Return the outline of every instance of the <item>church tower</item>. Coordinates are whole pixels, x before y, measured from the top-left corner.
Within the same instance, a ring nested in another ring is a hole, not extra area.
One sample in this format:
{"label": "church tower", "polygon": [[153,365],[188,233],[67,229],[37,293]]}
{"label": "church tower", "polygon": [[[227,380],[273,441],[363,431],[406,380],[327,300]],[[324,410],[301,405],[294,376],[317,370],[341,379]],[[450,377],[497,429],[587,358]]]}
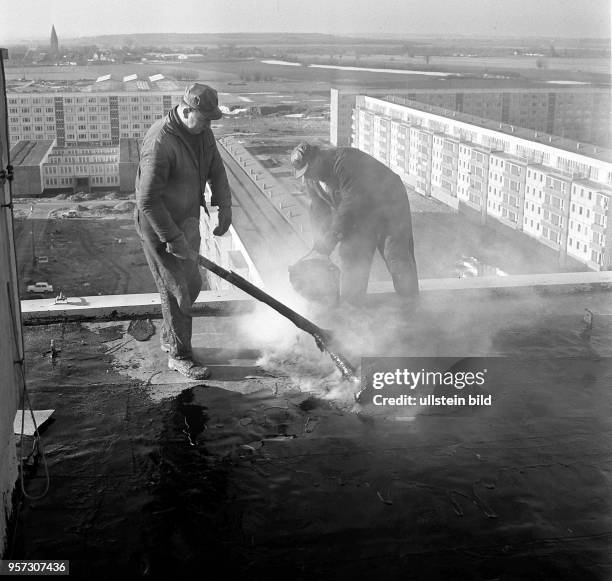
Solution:
{"label": "church tower", "polygon": [[53,55],[57,55],[59,52],[58,38],[56,32],[54,25],[52,27],[50,39],[50,53]]}

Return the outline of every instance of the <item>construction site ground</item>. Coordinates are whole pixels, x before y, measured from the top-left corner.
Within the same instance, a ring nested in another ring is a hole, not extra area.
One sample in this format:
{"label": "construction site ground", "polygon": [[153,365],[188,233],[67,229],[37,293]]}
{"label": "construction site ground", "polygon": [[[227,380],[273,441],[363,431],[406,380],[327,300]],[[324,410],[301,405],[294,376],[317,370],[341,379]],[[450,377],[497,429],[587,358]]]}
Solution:
{"label": "construction site ground", "polygon": [[17,219],[15,228],[21,298],[42,298],[38,295],[26,292],[26,285],[41,281],[49,282],[57,293],[61,290],[64,294],[76,297],[103,294],[121,294],[155,292],[155,286],[144,256],[131,212],[103,216],[79,211],[80,216],[73,218]]}
{"label": "construction site ground", "polygon": [[[78,218],[17,218],[16,223],[16,237],[21,298],[41,298],[45,296],[26,292],[27,285],[43,281],[53,285],[56,295],[60,290],[66,295],[76,297],[96,295],[157,292],[144,256],[138,236],[135,230],[131,212],[97,216],[84,212]],[[510,237],[490,229],[484,229],[450,212],[441,204],[414,194],[412,203],[416,255],[420,278],[442,278],[463,275],[459,263],[467,257],[476,256],[481,263],[497,267],[508,273],[540,273],[561,271],[552,252],[518,234]],[[371,276],[373,281],[388,280],[389,276],[382,259],[377,254]],[[586,270],[578,264],[571,264],[566,270]],[[289,264],[279,265],[280,278],[284,275]],[[296,261],[300,257],[298,253],[290,256]],[[29,208],[31,203],[25,202],[21,208]]]}

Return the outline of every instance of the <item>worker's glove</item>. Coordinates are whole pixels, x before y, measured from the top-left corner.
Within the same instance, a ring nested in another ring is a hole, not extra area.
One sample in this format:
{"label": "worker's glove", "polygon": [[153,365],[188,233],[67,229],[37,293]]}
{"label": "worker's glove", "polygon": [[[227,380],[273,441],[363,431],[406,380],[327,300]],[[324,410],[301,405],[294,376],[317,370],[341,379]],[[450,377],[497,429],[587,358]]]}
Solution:
{"label": "worker's glove", "polygon": [[193,250],[187,241],[185,235],[181,233],[179,236],[171,241],[167,242],[166,246],[167,252],[181,259],[186,260],[190,259],[194,261],[197,257],[197,252]]}
{"label": "worker's glove", "polygon": [[221,236],[227,232],[231,224],[232,220],[232,211],[231,206],[223,206],[218,208],[218,225],[213,231],[214,236]]}
{"label": "worker's glove", "polygon": [[325,256],[329,256],[334,249],[338,241],[337,235],[333,232],[328,232],[323,236],[316,241],[313,247],[314,251]]}

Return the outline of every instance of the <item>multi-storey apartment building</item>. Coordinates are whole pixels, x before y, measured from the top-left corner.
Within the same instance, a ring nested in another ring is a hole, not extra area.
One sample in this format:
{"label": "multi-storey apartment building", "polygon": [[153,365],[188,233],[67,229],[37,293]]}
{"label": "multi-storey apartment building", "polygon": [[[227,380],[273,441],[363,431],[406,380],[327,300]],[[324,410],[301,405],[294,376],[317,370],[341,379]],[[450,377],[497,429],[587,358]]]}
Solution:
{"label": "multi-storey apartment building", "polygon": [[[22,90],[9,92],[7,98],[10,141],[21,175],[29,177],[16,185],[15,196],[39,195],[44,192],[69,191],[88,191],[98,189],[120,189],[127,192],[133,189],[135,173],[138,161],[138,141],[143,138],[151,124],[179,102],[183,93],[178,84],[159,74],[142,79],[132,74],[119,79],[106,75],[77,91],[77,86],[67,92],[50,92],[45,85],[29,85]],[[19,152],[40,151],[40,146],[33,149],[34,143],[46,143],[46,151],[36,155],[19,155]]]}
{"label": "multi-storey apartment building", "polygon": [[431,195],[431,176],[432,164],[431,145],[433,137],[433,131],[426,129],[422,129],[418,126],[410,129],[410,155],[408,180],[418,193],[427,196]]}
{"label": "multi-storey apartment building", "polygon": [[567,254],[586,263],[594,268],[601,264],[607,264],[610,269],[609,261],[612,250],[612,230],[611,226],[612,208],[612,194],[609,189],[602,188],[600,184],[584,179],[580,179],[572,182],[569,209],[569,225],[567,247]]}
{"label": "multi-storey apartment building", "polygon": [[566,139],[414,102],[398,102],[366,96],[357,96],[353,118],[353,145],[374,156],[400,175],[408,187],[421,195],[434,197],[459,211],[478,216],[481,222],[498,223],[527,235],[557,251],[561,264],[568,255],[596,270],[612,268],[612,230],[610,223],[612,192],[612,151]]}
{"label": "multi-storey apartment building", "polygon": [[568,216],[570,204],[571,179],[568,175],[556,172],[549,168],[536,164],[532,164],[527,169],[526,175],[523,224],[523,231],[548,246],[559,251],[561,257],[565,256],[568,236]]}
{"label": "multi-storey apartment building", "polygon": [[488,214],[496,218],[501,222],[513,229],[522,229],[526,172],[527,162],[518,157],[501,152],[496,152],[489,155],[488,195],[487,206]]}
{"label": "multi-storey apartment building", "polygon": [[490,155],[488,150],[480,146],[469,143],[459,142],[458,165],[457,198],[465,207],[470,208],[480,217],[482,222],[486,222],[487,209]]}
{"label": "multi-storey apartment building", "polygon": [[53,148],[49,154],[46,161],[42,164],[43,184],[46,189],[54,189],[66,187],[72,187],[79,189],[89,190],[90,186],[115,186],[119,184],[119,147],[92,147],[88,148]]}
{"label": "multi-storey apartment building", "polygon": [[354,107],[356,94],[347,92],[332,88],[331,91],[330,124],[330,142],[335,146],[349,146],[351,142],[351,125],[352,111]]}
{"label": "multi-storey apartment building", "polygon": [[410,128],[404,124],[391,119],[390,128],[390,151],[389,166],[395,171],[403,172],[407,169],[407,165],[409,161],[410,137]]}
{"label": "multi-storey apartment building", "polygon": [[459,141],[442,133],[434,133],[432,143],[431,195],[456,209],[458,206],[457,189],[458,183],[458,153]]}
{"label": "multi-storey apartment building", "polygon": [[158,74],[141,80],[135,75],[125,76],[122,80],[114,79],[110,74],[98,78],[96,82],[80,91],[59,92],[45,92],[44,87],[30,86],[19,92],[9,92],[7,96],[10,140],[11,146],[22,140],[40,141],[45,140],[55,140],[58,147],[77,147],[94,143],[104,147],[118,146],[121,138],[142,139],[152,123],[180,101],[183,93],[178,85]]}
{"label": "multi-storey apartment building", "polygon": [[53,141],[21,141],[11,149],[11,154],[16,178],[13,185],[13,196],[18,197],[35,197],[44,193],[77,192],[87,192],[107,190],[117,190],[128,192],[133,190],[139,158],[139,148],[137,140],[123,138],[117,147],[107,147],[91,144],[87,147],[56,147]]}
{"label": "multi-storey apartment building", "polygon": [[390,119],[383,117],[375,117],[373,121],[373,156],[386,164],[389,164],[390,148]]}
{"label": "multi-storey apartment building", "polygon": [[357,93],[332,88],[330,98],[330,142],[334,145],[349,145],[351,141],[351,114],[358,94],[384,98],[400,103],[415,101],[475,116],[605,147],[610,147],[612,142],[610,115],[612,99],[610,87],[568,87],[542,88],[527,86],[520,88],[506,88],[495,91],[488,89],[435,89],[413,89],[394,92],[393,96],[385,97],[386,92],[380,90]]}

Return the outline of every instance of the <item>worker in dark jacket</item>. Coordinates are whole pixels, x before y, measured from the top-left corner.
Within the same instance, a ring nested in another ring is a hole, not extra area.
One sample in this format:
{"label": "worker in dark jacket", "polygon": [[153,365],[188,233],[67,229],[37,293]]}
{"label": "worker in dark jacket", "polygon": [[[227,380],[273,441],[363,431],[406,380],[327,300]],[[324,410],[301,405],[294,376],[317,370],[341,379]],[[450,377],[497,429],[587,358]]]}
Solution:
{"label": "worker in dark jacket", "polygon": [[210,127],[210,122],[221,117],[216,91],[208,86],[196,83],[186,89],[182,102],[161,119],[153,124],[143,140],[136,182],[136,222],[146,258],[160,294],[163,319],[161,338],[162,350],[169,353],[168,367],[192,379],[204,379],[210,375],[209,369],[194,361],[192,351],[192,306],[203,286],[197,262],[200,244],[199,221],[201,205],[207,213],[204,191],[208,182],[212,193],[211,205],[218,206],[219,223],[212,233],[222,236],[231,225],[231,194],[225,169]]}
{"label": "worker in dark jacket", "polygon": [[415,298],[419,292],[413,238],[410,206],[406,189],[400,177],[383,164],[360,150],[348,147],[325,149],[303,142],[292,151],[291,162],[298,177],[304,177],[311,201],[311,217],[315,238],[314,250],[328,257],[337,245],[341,264],[341,298],[352,303],[360,303],[365,296],[374,252],[378,248],[390,272],[395,290],[401,296]]}

